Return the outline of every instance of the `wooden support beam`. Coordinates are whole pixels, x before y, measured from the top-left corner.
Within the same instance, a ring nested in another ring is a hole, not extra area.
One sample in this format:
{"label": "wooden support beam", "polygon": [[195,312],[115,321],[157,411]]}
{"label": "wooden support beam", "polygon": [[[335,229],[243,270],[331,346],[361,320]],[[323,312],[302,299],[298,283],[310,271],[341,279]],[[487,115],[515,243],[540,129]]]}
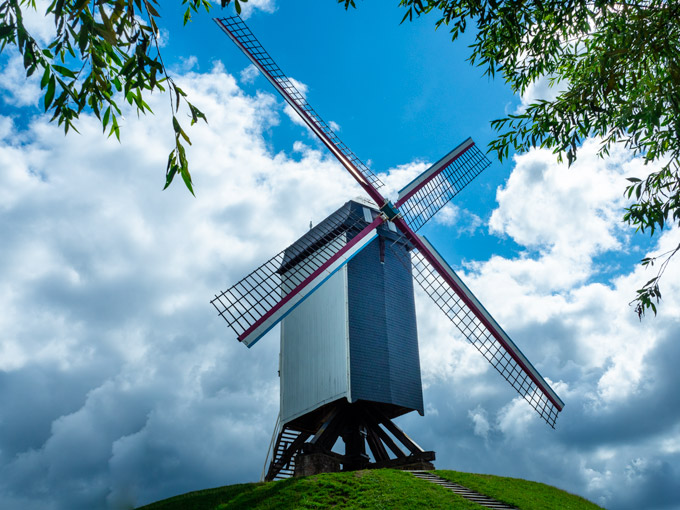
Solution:
{"label": "wooden support beam", "polygon": [[314,448],[320,449],[323,451],[330,451],[340,435],[348,419],[346,412],[339,411],[328,421],[326,426],[322,433],[315,437]]}
{"label": "wooden support beam", "polygon": [[389,456],[380,438],[374,429],[367,424],[367,442],[376,462],[381,461],[389,460]]}
{"label": "wooden support beam", "polygon": [[383,424],[388,431],[409,450],[411,454],[415,454],[422,453],[424,450],[396,425],[388,418],[380,413],[381,416],[378,417],[378,421]]}
{"label": "wooden support beam", "polygon": [[366,418],[372,430],[374,430],[378,436],[387,447],[393,452],[396,457],[400,458],[406,456],[404,452],[400,449],[390,436],[381,428],[379,423],[368,411],[366,414]]}
{"label": "wooden support beam", "polygon": [[333,421],[337,416],[339,411],[339,407],[334,407],[323,419],[322,425],[316,432],[313,437],[310,441],[310,444],[316,445],[320,440],[321,438],[326,432]]}
{"label": "wooden support beam", "polygon": [[[296,426],[284,427],[277,440],[275,460],[270,464],[266,480],[271,480],[281,473],[285,474],[295,454],[304,456],[304,466],[300,465],[301,473],[309,474],[326,470],[338,470],[342,464],[342,470],[389,467],[412,469],[431,469],[435,456],[434,452],[425,451],[397,426],[383,410],[380,404],[362,401],[354,403],[339,401],[328,407],[322,415],[315,418],[315,425],[310,424],[301,428]],[[331,451],[339,438],[345,443],[345,455]],[[300,432],[300,436],[291,441],[290,431]],[[370,449],[374,462],[370,461],[367,448]],[[324,458],[330,459],[330,462],[323,462]]]}

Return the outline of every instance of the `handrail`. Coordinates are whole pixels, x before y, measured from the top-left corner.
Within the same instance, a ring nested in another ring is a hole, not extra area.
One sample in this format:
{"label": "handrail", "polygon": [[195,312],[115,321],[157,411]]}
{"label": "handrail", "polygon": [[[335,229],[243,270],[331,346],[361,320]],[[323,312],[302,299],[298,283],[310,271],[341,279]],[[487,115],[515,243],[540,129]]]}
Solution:
{"label": "handrail", "polygon": [[263,468],[260,479],[260,482],[264,482],[268,467],[271,461],[271,456],[273,452],[274,445],[279,434],[281,425],[280,414],[277,417],[273,433],[266,456]]}

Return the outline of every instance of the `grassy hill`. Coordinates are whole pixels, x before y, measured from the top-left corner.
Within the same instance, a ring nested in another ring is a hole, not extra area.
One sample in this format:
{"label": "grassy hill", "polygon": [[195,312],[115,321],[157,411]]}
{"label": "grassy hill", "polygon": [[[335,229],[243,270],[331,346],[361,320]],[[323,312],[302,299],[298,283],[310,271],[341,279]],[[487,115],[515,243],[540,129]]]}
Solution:
{"label": "grassy hill", "polygon": [[[479,510],[484,508],[432,483],[418,479],[408,473],[396,470],[378,470],[323,474],[274,482],[241,484],[194,492],[177,496],[142,507],[137,510],[225,510],[324,509],[328,508],[345,509],[442,509]],[[600,507],[582,498],[550,486],[525,480],[442,470],[437,470],[436,474],[498,500],[515,506],[522,510],[596,510]]]}

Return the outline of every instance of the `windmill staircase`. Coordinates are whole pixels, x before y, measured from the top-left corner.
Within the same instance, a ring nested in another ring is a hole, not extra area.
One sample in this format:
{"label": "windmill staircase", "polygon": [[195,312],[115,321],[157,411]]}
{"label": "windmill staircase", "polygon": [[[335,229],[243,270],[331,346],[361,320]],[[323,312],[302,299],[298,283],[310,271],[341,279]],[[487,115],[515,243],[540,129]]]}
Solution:
{"label": "windmill staircase", "polygon": [[267,455],[261,477],[261,481],[273,481],[293,477],[295,472],[295,463],[297,455],[301,447],[310,435],[309,433],[298,431],[282,425],[278,416],[277,421]]}
{"label": "windmill staircase", "polygon": [[498,510],[517,510],[517,508],[476,492],[463,486],[450,481],[426,471],[420,470],[409,470],[408,472],[420,479],[439,485],[450,490],[456,494],[480,505],[487,508]]}
{"label": "windmill staircase", "polygon": [[272,464],[272,470],[277,472],[271,479],[275,480],[292,477],[294,473],[296,455],[286,455],[290,450],[291,445],[298,439],[301,433],[298,431],[294,431],[283,427],[280,433],[277,441]]}

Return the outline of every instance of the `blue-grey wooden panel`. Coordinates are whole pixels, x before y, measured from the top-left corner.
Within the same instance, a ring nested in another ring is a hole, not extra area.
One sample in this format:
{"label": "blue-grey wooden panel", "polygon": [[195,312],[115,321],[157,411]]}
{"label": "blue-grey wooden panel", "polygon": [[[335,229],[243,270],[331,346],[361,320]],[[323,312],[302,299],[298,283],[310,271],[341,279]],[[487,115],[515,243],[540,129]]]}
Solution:
{"label": "blue-grey wooden panel", "polygon": [[[391,240],[386,239],[384,249],[380,248],[380,240],[376,239],[348,263],[348,279],[351,399],[388,403],[418,411],[423,415],[423,404],[412,275],[392,251]],[[384,263],[380,263],[382,250]]]}

